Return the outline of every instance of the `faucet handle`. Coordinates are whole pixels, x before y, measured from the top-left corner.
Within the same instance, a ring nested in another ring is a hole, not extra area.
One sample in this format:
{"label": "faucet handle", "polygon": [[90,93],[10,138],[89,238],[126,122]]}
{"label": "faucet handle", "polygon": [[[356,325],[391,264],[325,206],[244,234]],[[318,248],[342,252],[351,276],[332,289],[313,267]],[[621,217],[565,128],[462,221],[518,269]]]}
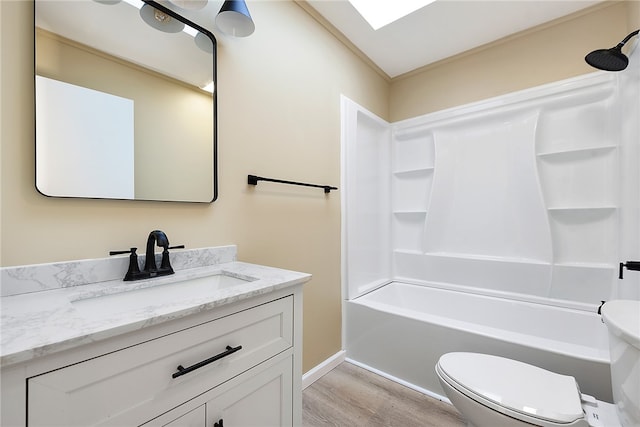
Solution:
{"label": "faucet handle", "polygon": [[131,248],[128,250],[110,251],[109,254],[110,256],[122,254],[135,253],[135,250],[136,252],[137,248]]}
{"label": "faucet handle", "polygon": [[161,274],[172,274],[174,273],[173,269],[170,264],[170,261],[168,248],[165,248],[162,253],[161,265],[158,273]]}
{"label": "faucet handle", "polygon": [[128,250],[120,251],[110,251],[109,254],[114,255],[130,253],[128,270],[123,280],[126,281],[130,281],[148,278],[150,275],[146,272],[141,272],[139,268],[137,253],[136,254],[137,248],[133,247]]}
{"label": "faucet handle", "polygon": [[178,246],[166,247],[165,247],[162,253],[161,265],[160,268],[159,272],[162,274],[173,274],[174,272],[172,267],[171,267],[168,248],[169,249],[178,249],[186,247],[183,245],[176,245]]}

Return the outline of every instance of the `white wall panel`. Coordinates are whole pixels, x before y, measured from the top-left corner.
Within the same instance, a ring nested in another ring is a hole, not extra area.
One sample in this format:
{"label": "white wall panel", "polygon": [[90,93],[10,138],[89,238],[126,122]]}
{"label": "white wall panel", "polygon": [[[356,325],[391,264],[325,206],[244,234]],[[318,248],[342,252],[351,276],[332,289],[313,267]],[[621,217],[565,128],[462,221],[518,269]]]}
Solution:
{"label": "white wall panel", "polygon": [[391,278],[467,289],[471,291],[587,308],[614,297],[639,298],[639,273],[627,272],[624,283],[616,279],[619,261],[640,259],[640,171],[640,52],[635,51],[636,64],[623,73],[598,72],[395,123],[390,125],[343,98],[343,198],[347,298],[353,298]]}
{"label": "white wall panel", "polygon": [[[616,76],[608,72],[588,75],[414,118],[393,125],[394,151],[403,154],[395,156],[392,171],[416,169],[417,159],[429,158],[431,180],[423,188],[428,192],[423,225],[415,214],[398,215],[397,211],[419,211],[425,196],[418,188],[422,183],[394,176],[392,200],[396,219],[394,223],[394,272],[396,278],[461,286],[484,292],[594,304],[613,295],[620,242],[620,163],[619,148],[622,142],[620,108]],[[420,235],[425,239],[422,245],[415,243]]]}
{"label": "white wall panel", "polygon": [[390,147],[389,124],[343,96],[342,101],[342,189],[343,255],[343,286],[346,292],[345,298],[351,299],[388,281],[391,277],[390,240]]}

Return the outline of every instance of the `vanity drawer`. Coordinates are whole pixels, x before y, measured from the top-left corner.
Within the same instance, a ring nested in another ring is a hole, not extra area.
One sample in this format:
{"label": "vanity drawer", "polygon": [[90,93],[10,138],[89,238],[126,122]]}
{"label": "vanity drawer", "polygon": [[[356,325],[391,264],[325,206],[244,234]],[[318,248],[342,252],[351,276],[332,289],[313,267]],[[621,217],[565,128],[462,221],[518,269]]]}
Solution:
{"label": "vanity drawer", "polygon": [[[138,425],[202,393],[293,346],[293,297],[289,296],[262,305],[86,361],[28,379],[28,426],[41,426]],[[196,365],[196,369],[177,377],[179,365],[188,369]],[[204,363],[217,356],[219,359]]]}

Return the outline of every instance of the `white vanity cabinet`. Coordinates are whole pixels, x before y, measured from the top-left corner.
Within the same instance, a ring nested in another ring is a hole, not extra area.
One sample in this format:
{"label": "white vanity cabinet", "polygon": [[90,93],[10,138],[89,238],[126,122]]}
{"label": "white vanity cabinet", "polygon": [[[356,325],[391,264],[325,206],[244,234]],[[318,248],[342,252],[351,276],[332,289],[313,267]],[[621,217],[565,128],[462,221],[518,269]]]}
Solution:
{"label": "white vanity cabinet", "polygon": [[180,407],[153,420],[143,426],[189,427],[250,426],[262,427],[283,426],[293,426],[294,422],[292,417],[293,411],[292,404],[293,400],[292,377],[292,360],[291,356],[276,358],[266,363],[264,367],[259,367],[236,378],[185,404]]}
{"label": "white vanity cabinet", "polygon": [[205,425],[206,407],[203,405],[195,409],[164,425],[168,427],[200,427]]}
{"label": "white vanity cabinet", "polygon": [[[202,426],[213,427],[223,419],[225,426],[292,426],[301,424],[301,323],[302,293],[300,284],[210,310],[145,328],[93,344],[87,344],[61,354],[47,356],[4,369],[3,397],[8,395],[12,402],[3,406],[3,425],[52,426]],[[5,393],[13,386],[14,393]]]}

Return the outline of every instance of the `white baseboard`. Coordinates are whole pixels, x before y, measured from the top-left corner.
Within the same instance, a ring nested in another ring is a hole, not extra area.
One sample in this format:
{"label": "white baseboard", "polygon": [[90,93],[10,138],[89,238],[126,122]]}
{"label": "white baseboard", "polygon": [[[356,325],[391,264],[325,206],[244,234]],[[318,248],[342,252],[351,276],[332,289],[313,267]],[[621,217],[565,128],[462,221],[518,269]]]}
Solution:
{"label": "white baseboard", "polygon": [[349,363],[350,363],[374,373],[404,386],[431,397],[449,404],[452,404],[450,400],[446,397],[416,385],[403,380],[372,367],[352,359],[344,359]]}
{"label": "white baseboard", "polygon": [[307,372],[303,374],[302,381],[302,388],[303,390],[333,369],[345,360],[346,356],[346,352],[342,350],[330,357]]}

